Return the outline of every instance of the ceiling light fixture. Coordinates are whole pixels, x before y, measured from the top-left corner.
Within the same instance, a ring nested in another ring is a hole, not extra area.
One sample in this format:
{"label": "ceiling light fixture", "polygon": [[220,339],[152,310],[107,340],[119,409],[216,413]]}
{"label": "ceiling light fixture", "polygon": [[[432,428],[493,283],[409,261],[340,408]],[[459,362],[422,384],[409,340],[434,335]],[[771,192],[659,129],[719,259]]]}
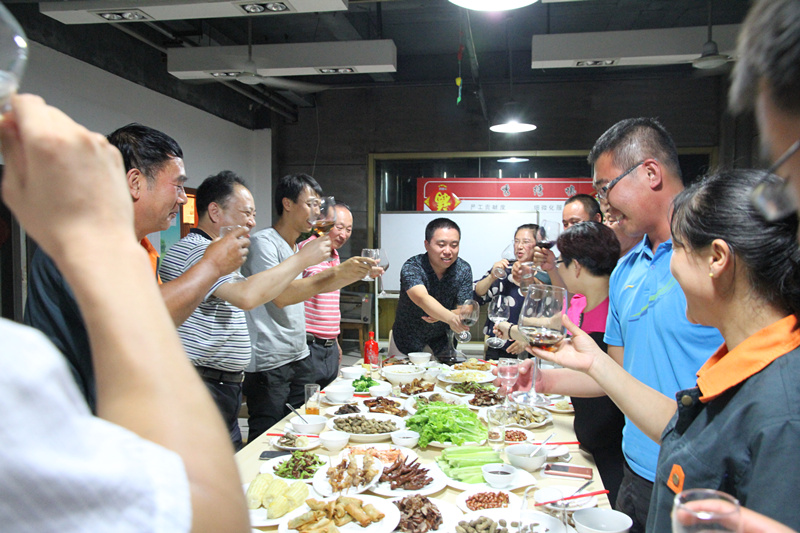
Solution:
{"label": "ceiling light fixture", "polygon": [[238,4],[247,14],[259,14],[267,12],[283,12],[289,10],[289,6],[283,2],[264,2],[260,3],[250,3]]}
{"label": "ceiling light fixture", "polygon": [[350,74],[355,73],[355,69],[351,67],[324,67],[316,69],[322,74]]}
{"label": "ceiling light fixture", "polygon": [[128,11],[104,12],[97,13],[97,15],[106,21],[111,22],[126,22],[130,21],[133,22],[138,21],[147,20],[150,18],[139,10],[130,10]]}
{"label": "ceiling light fixture", "polygon": [[467,9],[479,11],[490,11],[494,12],[511,10],[516,9],[530,5],[536,2],[538,0],[450,0],[450,2],[456,5]]}
{"label": "ceiling light fixture", "polygon": [[618,61],[615,59],[596,59],[592,60],[580,60],[576,62],[576,67],[595,67],[612,66]]}
{"label": "ceiling light fixture", "polygon": [[514,156],[506,158],[498,159],[497,162],[502,163],[514,163],[527,162],[530,160],[527,158],[521,158]]}
{"label": "ceiling light fixture", "polygon": [[490,131],[498,133],[521,133],[535,130],[536,126],[525,119],[522,107],[513,98],[513,73],[512,56],[510,40],[510,15],[506,20],[506,34],[508,53],[509,85],[509,99],[503,106],[502,110],[496,115],[494,120],[490,126]]}

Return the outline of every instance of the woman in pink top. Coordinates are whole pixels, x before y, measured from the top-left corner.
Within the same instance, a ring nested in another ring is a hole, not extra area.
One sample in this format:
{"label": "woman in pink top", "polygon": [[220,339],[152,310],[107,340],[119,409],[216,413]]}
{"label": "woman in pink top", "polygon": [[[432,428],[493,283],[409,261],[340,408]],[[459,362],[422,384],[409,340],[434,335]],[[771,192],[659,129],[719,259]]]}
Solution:
{"label": "woman in pink top", "polygon": [[[570,319],[593,338],[598,345],[605,346],[604,337],[608,312],[609,279],[619,257],[620,246],[613,229],[594,221],[580,223],[571,227],[559,236],[557,243],[560,258],[557,262],[558,271],[572,297],[567,314]],[[596,398],[572,398],[575,414],[574,429],[582,447],[593,454],[604,485],[609,491],[609,500],[614,503],[621,479],[624,460],[621,445],[624,417],[614,403],[606,396]]]}

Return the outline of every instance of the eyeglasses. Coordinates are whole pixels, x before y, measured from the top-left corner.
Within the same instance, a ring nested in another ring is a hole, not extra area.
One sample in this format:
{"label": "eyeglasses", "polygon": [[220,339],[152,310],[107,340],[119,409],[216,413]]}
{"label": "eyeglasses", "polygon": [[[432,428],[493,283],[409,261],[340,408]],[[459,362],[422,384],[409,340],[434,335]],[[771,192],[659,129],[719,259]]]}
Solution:
{"label": "eyeglasses", "polygon": [[[756,186],[751,195],[751,204],[764,216],[766,220],[772,222],[786,217],[797,211],[797,205],[793,194],[787,191],[788,179],[781,177],[780,181],[772,182],[763,181]],[[784,154],[777,159],[765,172],[766,176],[773,174],[800,150],[800,139],[799,139],[789,147]]]}
{"label": "eyeglasses", "polygon": [[598,190],[596,196],[600,199],[607,200],[608,194],[613,187],[623,178],[632,172],[647,160],[642,160],[609,182]]}

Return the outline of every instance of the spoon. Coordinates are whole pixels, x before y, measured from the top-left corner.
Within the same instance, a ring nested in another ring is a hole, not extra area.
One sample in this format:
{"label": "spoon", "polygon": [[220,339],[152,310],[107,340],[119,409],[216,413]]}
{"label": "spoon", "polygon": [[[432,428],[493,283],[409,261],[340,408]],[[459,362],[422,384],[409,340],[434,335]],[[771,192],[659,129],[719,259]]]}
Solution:
{"label": "spoon", "polygon": [[555,436],[555,433],[550,434],[545,440],[541,442],[541,444],[537,447],[530,453],[529,457],[533,457],[541,448]]}
{"label": "spoon", "polygon": [[304,423],[308,424],[308,423],[299,412],[295,410],[291,404],[287,403],[286,402],[286,406],[290,408],[291,411],[301,419]]}

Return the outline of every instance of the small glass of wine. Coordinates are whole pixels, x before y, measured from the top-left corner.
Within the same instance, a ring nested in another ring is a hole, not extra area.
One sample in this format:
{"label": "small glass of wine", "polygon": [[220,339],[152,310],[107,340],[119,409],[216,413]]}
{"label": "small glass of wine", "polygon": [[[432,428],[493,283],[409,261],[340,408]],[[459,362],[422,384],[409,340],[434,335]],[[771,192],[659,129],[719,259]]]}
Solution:
{"label": "small glass of wine", "polygon": [[[220,227],[219,237],[225,237],[225,236],[239,228],[244,227],[239,225],[234,225],[232,226],[224,226]],[[232,272],[230,282],[242,282],[247,280],[247,278],[241,274],[241,268],[238,268]]]}
{"label": "small glass of wine", "polygon": [[497,365],[498,376],[503,384],[506,394],[505,406],[510,405],[510,390],[517,380],[519,375],[519,360],[516,358],[500,358]]}
{"label": "small glass of wine", "polygon": [[[380,258],[378,266],[384,270],[384,274],[387,271],[390,265],[389,256],[385,249],[381,248],[380,247],[379,252]],[[381,296],[385,296],[386,294],[383,288],[383,276],[378,277],[379,288],[379,292]]]}
{"label": "small glass of wine", "polygon": [[[536,237],[536,246],[540,248],[549,250],[556,244],[562,225],[553,221],[547,220],[543,220],[540,224]],[[542,272],[543,270],[540,265],[536,265],[537,271]]]}
{"label": "small glass of wine", "polygon": [[[459,309],[459,313],[462,323],[468,327],[472,327],[477,322],[479,314],[480,306],[475,300],[467,299],[461,305]],[[469,342],[472,338],[469,331],[458,332],[456,338],[461,342]]]}
{"label": "small glass of wine", "polygon": [[[379,265],[381,258],[380,249],[361,249],[361,257],[365,257],[367,258],[374,259]],[[373,279],[368,274],[361,280],[366,281],[370,281]]]}
{"label": "small glass of wine", "polygon": [[672,513],[672,533],[699,533],[712,531],[719,532],[737,533],[741,531],[742,521],[739,501],[731,495],[716,490],[699,488],[685,490],[676,495],[674,499]]}
{"label": "small glass of wine", "polygon": [[[501,255],[501,259],[506,259],[510,267],[517,259],[515,252],[515,248],[514,244],[509,244],[503,251]],[[497,267],[491,271],[495,278],[502,280],[507,278],[507,270]]]}
{"label": "small glass of wine", "polygon": [[18,22],[4,6],[0,3],[0,111],[5,112],[8,108],[10,96],[17,90],[22,79],[28,55],[28,46],[25,34]]}
{"label": "small glass of wine", "polygon": [[[529,288],[520,312],[518,325],[520,332],[528,339],[529,345],[550,351],[555,351],[555,345],[564,338],[564,327],[562,321],[563,315],[567,308],[567,292],[565,288],[548,285],[533,285]],[[532,387],[527,396],[526,403],[533,405],[543,404],[546,400],[543,395],[536,393],[535,387],[538,358],[534,358],[532,366]]]}
{"label": "small glass of wine", "polygon": [[332,196],[320,198],[319,208],[314,210],[310,221],[312,225],[312,230],[320,237],[328,233],[335,224],[336,220],[335,200]]}
{"label": "small glass of wine", "polygon": [[[510,317],[510,307],[504,295],[495,295],[492,299],[489,305],[488,312],[488,319],[495,324],[502,322],[508,321]],[[487,341],[487,345],[492,348],[498,349],[504,345],[505,341],[495,336],[491,336]]]}

